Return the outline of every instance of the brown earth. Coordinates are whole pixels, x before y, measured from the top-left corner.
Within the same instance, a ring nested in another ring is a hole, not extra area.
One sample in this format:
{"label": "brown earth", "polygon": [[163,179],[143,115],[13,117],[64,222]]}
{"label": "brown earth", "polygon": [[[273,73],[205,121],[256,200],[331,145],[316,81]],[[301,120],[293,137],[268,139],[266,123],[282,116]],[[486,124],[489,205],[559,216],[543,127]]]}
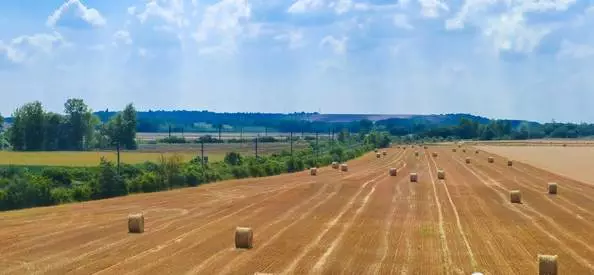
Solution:
{"label": "brown earth", "polygon": [[[452,153],[449,147],[433,147],[429,150],[438,152],[440,157],[430,158],[428,150],[415,157],[412,150],[389,149],[388,156],[377,159],[373,153],[349,163],[349,173],[327,168],[320,169],[317,176],[309,176],[308,171],[266,178],[229,181],[192,188],[69,205],[0,213],[0,274],[46,273],[51,274],[251,274],[258,272],[281,274],[470,274],[473,270],[489,274],[537,274],[537,254],[559,254],[560,274],[594,274],[594,187],[520,163],[508,168],[503,158],[495,155],[495,164],[487,163],[487,153]],[[234,250],[234,230],[236,226],[251,226],[254,231],[254,247],[250,250]],[[142,234],[127,234],[127,214],[140,211],[145,212],[146,232]],[[523,204],[510,204],[508,192],[513,189],[522,190]],[[547,181],[559,181],[559,194],[554,196],[546,194]],[[419,183],[409,183],[408,174],[413,171],[419,174]],[[437,180],[436,168],[446,170],[445,180]],[[388,167],[398,167],[398,176],[389,177]],[[466,156],[472,157],[472,164],[463,163]]]}

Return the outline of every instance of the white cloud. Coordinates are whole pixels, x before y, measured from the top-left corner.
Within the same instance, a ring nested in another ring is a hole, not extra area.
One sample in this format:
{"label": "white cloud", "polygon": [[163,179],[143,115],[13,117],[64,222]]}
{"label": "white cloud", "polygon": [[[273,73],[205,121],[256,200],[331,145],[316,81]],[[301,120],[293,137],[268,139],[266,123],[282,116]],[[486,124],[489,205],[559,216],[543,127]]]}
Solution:
{"label": "white cloud", "polygon": [[287,12],[292,13],[302,13],[307,12],[312,10],[316,10],[323,7],[325,3],[325,0],[297,0],[288,8]]}
{"label": "white cloud", "polygon": [[589,57],[594,56],[594,46],[590,45],[582,44],[578,44],[565,40],[561,43],[561,47],[557,55],[558,58],[568,58],[581,59]]}
{"label": "white cloud", "polygon": [[105,19],[98,10],[85,6],[80,0],[68,0],[57,9],[47,18],[46,24],[51,27],[55,27],[58,22],[65,14],[65,13],[74,9],[74,15],[89,24],[96,27],[102,26],[106,24],[106,20]]}
{"label": "white cloud", "polygon": [[305,46],[304,38],[302,30],[292,30],[287,33],[278,35],[274,37],[276,40],[289,42],[288,43],[288,48],[291,49],[296,49]]}
{"label": "white cloud", "polygon": [[127,10],[128,14],[131,15],[135,15],[136,11],[137,8],[134,6],[130,6],[132,7],[128,7]]}
{"label": "white cloud", "polygon": [[449,9],[445,2],[441,2],[440,0],[418,0],[418,1],[421,6],[421,14],[426,17],[430,18],[434,18],[439,17],[442,11],[448,12],[450,10]]}
{"label": "white cloud", "polygon": [[492,39],[494,47],[497,52],[502,50],[523,53],[529,53],[538,45],[543,37],[552,30],[545,27],[528,27],[522,14],[520,13],[513,13],[511,14],[504,14],[497,18],[489,20],[489,27],[485,28],[484,35],[487,37]]}
{"label": "white cloud", "polygon": [[114,40],[113,44],[116,45],[123,44],[127,45],[131,45],[133,42],[128,31],[124,30],[120,30],[116,32],[115,32],[113,36]]}
{"label": "white cloud", "polygon": [[37,54],[43,54],[47,55],[51,54],[56,47],[68,45],[60,34],[55,32],[51,34],[41,33],[28,36],[26,35],[20,36],[13,39],[8,43],[0,42],[0,53],[3,53],[7,58],[9,60],[14,63],[24,63]]}
{"label": "white cloud", "polygon": [[187,26],[189,23],[185,16],[184,0],[150,0],[145,6],[143,11],[138,13],[137,16],[141,23],[145,23],[149,18],[154,17],[160,19],[164,21],[169,25],[176,26],[174,27],[181,28]]}
{"label": "white cloud", "polygon": [[336,38],[332,36],[325,36],[321,41],[319,45],[323,47],[328,46],[332,48],[335,54],[337,54],[341,55],[345,53],[346,53],[348,37],[343,36],[339,39]]}
{"label": "white cloud", "polygon": [[395,14],[393,18],[393,22],[395,26],[400,28],[409,30],[413,29],[413,26],[409,23],[408,18],[405,14]]}
{"label": "white cloud", "polygon": [[147,57],[148,53],[148,50],[144,48],[139,48],[138,51],[138,55],[142,57]]}
{"label": "white cloud", "polygon": [[[246,25],[251,16],[251,8],[247,0],[222,0],[217,3],[211,5],[206,8],[203,16],[197,31],[194,35],[195,40],[199,43],[214,43],[219,42],[218,45],[211,45],[203,47],[202,53],[207,54],[219,52],[231,53],[236,51],[236,37],[242,35],[246,29]],[[256,25],[255,27],[247,27],[246,35],[253,37],[259,33],[259,29]]]}

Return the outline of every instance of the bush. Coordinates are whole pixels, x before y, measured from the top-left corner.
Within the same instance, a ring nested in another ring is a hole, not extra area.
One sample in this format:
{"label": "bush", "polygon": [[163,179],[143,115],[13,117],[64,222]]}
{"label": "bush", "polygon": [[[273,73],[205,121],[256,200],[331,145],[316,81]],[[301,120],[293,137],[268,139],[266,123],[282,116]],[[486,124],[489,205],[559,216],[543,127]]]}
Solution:
{"label": "bush", "polygon": [[72,189],[63,187],[59,187],[57,188],[52,188],[50,192],[53,203],[57,204],[61,204],[73,202],[74,200],[72,194]]}
{"label": "bush", "polygon": [[279,140],[271,136],[264,136],[259,139],[259,142],[266,143],[279,142]]}
{"label": "bush", "polygon": [[53,185],[58,186],[63,186],[67,187],[71,185],[72,183],[72,177],[68,170],[58,167],[47,167],[49,168],[44,168],[41,174],[43,177],[51,181],[52,181]]}
{"label": "bush", "polygon": [[241,157],[240,153],[234,152],[228,152],[225,157],[224,160],[224,162],[228,164],[233,166],[237,166],[242,164],[242,155]]}
{"label": "bush", "polygon": [[297,158],[292,158],[286,161],[287,172],[296,172],[304,170],[304,163],[301,159]]}
{"label": "bush", "polygon": [[187,185],[192,187],[197,186],[202,183],[203,183],[203,176],[201,172],[195,166],[191,165],[187,167],[186,168],[183,173]]}
{"label": "bush", "polygon": [[87,184],[77,184],[79,185],[75,185],[72,189],[72,198],[77,201],[86,201],[91,200],[92,195],[92,191],[91,187]]}
{"label": "bush", "polygon": [[160,139],[157,140],[157,143],[177,144],[182,144],[187,143],[186,139],[184,137],[170,136],[171,137],[167,137]]}
{"label": "bush", "polygon": [[232,167],[230,170],[230,171],[234,178],[240,179],[242,178],[246,178],[250,176],[250,171],[244,166],[238,166],[236,167]]}

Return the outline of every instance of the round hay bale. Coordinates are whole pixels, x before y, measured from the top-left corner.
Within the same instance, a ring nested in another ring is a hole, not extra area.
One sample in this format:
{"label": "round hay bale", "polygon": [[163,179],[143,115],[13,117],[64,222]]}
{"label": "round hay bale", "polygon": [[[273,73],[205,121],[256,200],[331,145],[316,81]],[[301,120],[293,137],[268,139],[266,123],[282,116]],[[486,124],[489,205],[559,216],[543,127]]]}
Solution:
{"label": "round hay bale", "polygon": [[339,166],[338,162],[334,161],[333,163],[332,161],[332,168],[334,169],[338,169],[339,167]]}
{"label": "round hay bale", "polygon": [[551,194],[557,194],[558,190],[557,191],[558,187],[557,183],[551,182],[552,183],[548,183],[548,193]]}
{"label": "round hay bale", "polygon": [[376,153],[376,158],[381,158],[381,154],[380,153]]}
{"label": "round hay bale", "polygon": [[415,156],[419,157],[417,156],[419,156],[419,152],[417,151],[415,151]]}
{"label": "round hay bale", "polygon": [[457,151],[456,148],[452,148],[452,152],[456,152]]}
{"label": "round hay bale", "polygon": [[428,149],[428,146],[424,146],[424,149]]}
{"label": "round hay bale", "polygon": [[462,149],[462,152],[465,153],[466,153],[466,149]]}
{"label": "round hay bale", "polygon": [[485,275],[483,273],[479,272],[474,272],[470,275]]}
{"label": "round hay bale", "polygon": [[130,214],[128,217],[128,225],[129,233],[143,233],[144,231],[144,216],[141,212],[137,214]]}
{"label": "round hay bale", "polygon": [[340,170],[343,172],[347,172],[348,170],[348,165],[344,163],[342,164],[340,164]]}
{"label": "round hay bale", "polygon": [[445,171],[441,169],[440,168],[437,172],[437,175],[438,179],[443,180],[445,179]]}
{"label": "round hay bale", "polygon": [[566,147],[567,145],[568,144],[563,144],[563,147]]}
{"label": "round hay bale", "polygon": [[433,157],[437,157],[438,156],[437,152],[433,152],[432,155]]}
{"label": "round hay bale", "polygon": [[557,261],[558,257],[557,255],[540,255],[539,253],[538,258],[539,275],[557,275],[558,273],[558,265]]}
{"label": "round hay bale", "polygon": [[416,173],[410,173],[410,182],[418,182],[418,174]]}
{"label": "round hay bale", "polygon": [[475,154],[479,154],[479,150],[475,150]]}
{"label": "round hay bale", "polygon": [[494,163],[494,158],[492,157],[488,157],[488,162],[490,163]]}
{"label": "round hay bale", "polygon": [[471,163],[471,159],[467,157],[465,160],[466,163],[469,164]]}
{"label": "round hay bale", "polygon": [[390,168],[389,171],[389,175],[392,176],[397,176],[397,169],[395,168]]}
{"label": "round hay bale", "polygon": [[508,160],[507,162],[507,166],[511,166],[510,167],[513,165],[513,161],[512,160]]}
{"label": "round hay bale", "polygon": [[316,176],[317,174],[317,168],[311,168],[310,171],[310,175],[312,176]]}
{"label": "round hay bale", "polygon": [[374,149],[374,152],[377,153],[378,153],[378,149]]}
{"label": "round hay bale", "polygon": [[382,154],[384,156],[388,155],[387,154],[387,151],[383,151]]}
{"label": "round hay bale", "polygon": [[512,190],[510,193],[510,199],[511,203],[521,203],[521,192],[518,190]]}
{"label": "round hay bale", "polygon": [[236,228],[235,237],[235,247],[239,249],[251,249],[253,246],[253,232],[251,228],[247,227],[238,227]]}

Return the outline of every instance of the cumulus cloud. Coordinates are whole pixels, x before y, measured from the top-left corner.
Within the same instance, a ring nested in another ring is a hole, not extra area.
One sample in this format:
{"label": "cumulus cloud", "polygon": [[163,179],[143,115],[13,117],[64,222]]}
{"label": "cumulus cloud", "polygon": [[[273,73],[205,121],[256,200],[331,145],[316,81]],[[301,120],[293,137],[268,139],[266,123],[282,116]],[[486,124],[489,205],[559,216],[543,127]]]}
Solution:
{"label": "cumulus cloud", "polygon": [[130,45],[134,42],[132,40],[129,32],[125,30],[117,30],[119,31],[115,32],[113,36],[114,40],[113,44],[116,45],[124,44],[126,45]]}
{"label": "cumulus cloud", "polygon": [[304,46],[305,44],[304,40],[303,31],[301,30],[291,30],[289,32],[277,35],[274,38],[277,40],[282,41],[286,41],[288,44],[288,48],[291,49],[296,49]]}
{"label": "cumulus cloud", "polygon": [[426,17],[431,18],[435,18],[440,16],[442,12],[448,12],[449,8],[446,3],[439,0],[418,0],[419,3],[421,7],[421,14]]}
{"label": "cumulus cloud", "polygon": [[24,35],[17,37],[6,43],[0,40],[0,53],[4,54],[8,60],[14,63],[22,63],[26,62],[38,54],[50,55],[56,47],[68,45],[59,33],[55,32],[53,33],[43,33],[31,35]]}
{"label": "cumulus cloud", "polygon": [[142,24],[153,17],[160,20],[164,21],[166,24],[180,28],[189,25],[188,21],[185,16],[184,0],[167,0],[163,1],[153,0],[149,0],[145,5],[143,11],[136,13],[139,20]]}
{"label": "cumulus cloud", "polygon": [[73,16],[80,19],[90,25],[94,27],[98,27],[102,26],[106,24],[106,20],[99,11],[93,8],[89,8],[83,4],[80,0],[68,0],[52,13],[47,19],[46,24],[51,27],[55,27],[63,17],[68,15]]}
{"label": "cumulus cloud", "polygon": [[330,35],[323,38],[320,43],[320,46],[325,47],[330,47],[333,51],[336,54],[341,55],[346,53],[348,37],[335,38],[335,37]]}
{"label": "cumulus cloud", "polygon": [[[236,38],[247,28],[245,27],[251,16],[251,8],[247,0],[221,0],[221,1],[207,7],[206,8],[201,21],[194,36],[195,40],[199,43],[207,44],[202,51],[204,53],[227,52],[234,52],[236,49]],[[248,28],[250,35],[257,35],[258,29]]]}

